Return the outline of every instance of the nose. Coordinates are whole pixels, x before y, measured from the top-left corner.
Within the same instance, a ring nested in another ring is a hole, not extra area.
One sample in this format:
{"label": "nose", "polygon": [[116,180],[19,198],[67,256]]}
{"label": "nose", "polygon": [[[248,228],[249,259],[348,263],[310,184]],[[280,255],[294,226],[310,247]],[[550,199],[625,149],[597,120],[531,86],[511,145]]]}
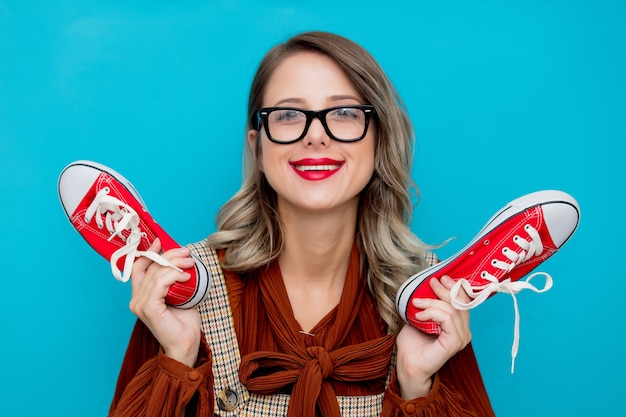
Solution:
{"label": "nose", "polygon": [[319,118],[315,117],[311,122],[311,123],[306,134],[304,142],[306,146],[327,146],[330,142],[330,138],[327,133]]}

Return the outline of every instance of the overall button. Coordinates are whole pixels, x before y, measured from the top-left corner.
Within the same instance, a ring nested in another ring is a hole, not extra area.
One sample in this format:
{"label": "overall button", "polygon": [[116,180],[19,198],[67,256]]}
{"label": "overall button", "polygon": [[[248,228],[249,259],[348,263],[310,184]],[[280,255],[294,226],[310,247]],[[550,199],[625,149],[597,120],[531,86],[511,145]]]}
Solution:
{"label": "overall button", "polygon": [[230,411],[234,410],[237,406],[238,402],[238,395],[233,391],[227,388],[217,393],[217,404],[220,410],[225,411]]}

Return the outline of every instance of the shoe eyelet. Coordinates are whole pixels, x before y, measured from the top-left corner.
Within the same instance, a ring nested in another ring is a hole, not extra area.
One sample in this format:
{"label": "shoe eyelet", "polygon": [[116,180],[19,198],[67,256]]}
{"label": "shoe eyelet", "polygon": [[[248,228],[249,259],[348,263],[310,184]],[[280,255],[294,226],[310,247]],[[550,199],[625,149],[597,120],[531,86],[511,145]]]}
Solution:
{"label": "shoe eyelet", "polygon": [[511,250],[507,247],[505,247],[502,249],[502,253],[505,254],[509,252],[507,251]]}
{"label": "shoe eyelet", "polygon": [[473,256],[475,253],[475,251],[471,251],[467,254],[470,256]]}
{"label": "shoe eyelet", "polygon": [[524,226],[524,230],[526,231],[530,230],[530,227],[532,227],[528,224]]}
{"label": "shoe eyelet", "polygon": [[483,242],[483,245],[489,245],[490,241],[491,240],[487,239]]}
{"label": "shoe eyelet", "polygon": [[495,266],[496,265],[498,261],[495,259],[494,258],[491,262],[492,266]]}
{"label": "shoe eyelet", "polygon": [[483,278],[483,279],[487,277],[487,275],[486,271],[482,271],[484,272],[481,272],[481,278]]}
{"label": "shoe eyelet", "polygon": [[108,194],[110,193],[110,188],[107,186],[106,186],[102,189],[105,190],[105,193]]}

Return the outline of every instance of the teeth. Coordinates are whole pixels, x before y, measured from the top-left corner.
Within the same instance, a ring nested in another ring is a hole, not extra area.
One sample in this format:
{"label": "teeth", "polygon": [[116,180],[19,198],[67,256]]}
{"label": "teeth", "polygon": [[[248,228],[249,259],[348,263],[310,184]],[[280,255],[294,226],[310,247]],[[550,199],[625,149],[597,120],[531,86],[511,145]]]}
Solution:
{"label": "teeth", "polygon": [[337,164],[335,165],[295,165],[295,168],[300,171],[328,171],[338,169],[341,165]]}

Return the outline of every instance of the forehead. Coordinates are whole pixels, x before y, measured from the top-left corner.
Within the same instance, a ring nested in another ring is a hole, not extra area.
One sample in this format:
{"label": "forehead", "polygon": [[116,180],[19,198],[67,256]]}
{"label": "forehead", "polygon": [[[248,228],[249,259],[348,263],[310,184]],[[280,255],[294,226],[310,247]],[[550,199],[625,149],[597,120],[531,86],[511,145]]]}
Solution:
{"label": "forehead", "polygon": [[284,59],[276,68],[269,78],[265,88],[264,100],[264,106],[273,106],[280,102],[298,102],[311,105],[321,105],[336,101],[338,97],[346,97],[357,101],[361,98],[353,84],[340,66],[330,57],[322,53],[305,51],[307,52],[298,52]]}

